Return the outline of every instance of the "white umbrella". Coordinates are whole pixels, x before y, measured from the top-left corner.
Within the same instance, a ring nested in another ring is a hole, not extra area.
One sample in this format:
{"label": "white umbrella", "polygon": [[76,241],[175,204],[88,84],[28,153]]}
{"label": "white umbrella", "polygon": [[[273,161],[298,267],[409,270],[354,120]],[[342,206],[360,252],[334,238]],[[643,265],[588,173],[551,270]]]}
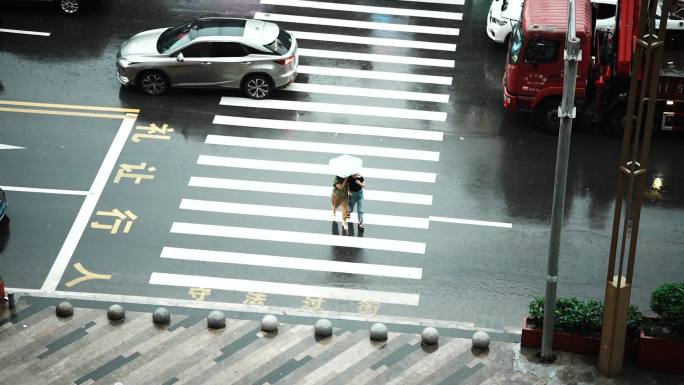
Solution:
{"label": "white umbrella", "polygon": [[353,174],[360,172],[362,167],[362,159],[353,156],[347,155],[342,155],[337,157],[336,157],[329,160],[329,167],[332,174],[342,177],[346,177]]}

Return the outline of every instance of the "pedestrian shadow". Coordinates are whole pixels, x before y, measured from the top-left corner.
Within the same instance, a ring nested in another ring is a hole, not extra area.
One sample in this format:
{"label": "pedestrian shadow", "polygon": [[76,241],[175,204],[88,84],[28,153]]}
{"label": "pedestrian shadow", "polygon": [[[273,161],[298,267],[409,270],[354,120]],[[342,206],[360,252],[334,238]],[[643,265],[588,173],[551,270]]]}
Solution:
{"label": "pedestrian shadow", "polygon": [[[332,259],[336,261],[358,263],[363,263],[364,259],[364,251],[362,248],[354,247],[331,246],[331,251]],[[341,232],[339,224],[336,221],[332,222],[331,233],[333,235],[337,235],[355,237],[353,236],[363,237],[363,231],[359,232],[357,230],[353,224],[349,223],[349,230]],[[359,281],[364,277],[360,275],[347,273],[332,272],[331,275],[332,279],[336,282],[350,282]]]}
{"label": "pedestrian shadow", "polygon": [[358,225],[350,222],[348,222],[348,230],[344,230],[340,231],[341,226],[339,225],[337,221],[332,221],[331,235],[335,235],[364,237],[365,229],[358,228]]}

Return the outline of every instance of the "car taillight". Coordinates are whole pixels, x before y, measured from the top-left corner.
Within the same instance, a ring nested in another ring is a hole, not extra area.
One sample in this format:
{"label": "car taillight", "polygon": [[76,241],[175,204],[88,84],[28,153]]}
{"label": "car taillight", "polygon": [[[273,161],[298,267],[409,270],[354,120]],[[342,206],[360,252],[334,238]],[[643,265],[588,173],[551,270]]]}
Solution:
{"label": "car taillight", "polygon": [[276,60],[276,64],[277,63],[284,66],[288,65],[294,62],[294,55],[293,57],[289,57],[284,59],[278,60]]}

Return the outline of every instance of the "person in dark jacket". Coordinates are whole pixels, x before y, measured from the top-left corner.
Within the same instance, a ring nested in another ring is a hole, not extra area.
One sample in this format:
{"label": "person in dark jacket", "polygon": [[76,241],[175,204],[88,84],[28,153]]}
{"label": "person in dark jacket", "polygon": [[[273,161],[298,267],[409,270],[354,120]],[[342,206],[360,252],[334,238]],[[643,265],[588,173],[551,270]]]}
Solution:
{"label": "person in dark jacket", "polygon": [[364,177],[357,173],[349,177],[349,188],[350,192],[349,197],[349,208],[348,213],[353,212],[355,207],[357,208],[358,224],[359,229],[362,230],[364,229],[363,218],[364,220],[364,198],[363,189],[365,186]]}

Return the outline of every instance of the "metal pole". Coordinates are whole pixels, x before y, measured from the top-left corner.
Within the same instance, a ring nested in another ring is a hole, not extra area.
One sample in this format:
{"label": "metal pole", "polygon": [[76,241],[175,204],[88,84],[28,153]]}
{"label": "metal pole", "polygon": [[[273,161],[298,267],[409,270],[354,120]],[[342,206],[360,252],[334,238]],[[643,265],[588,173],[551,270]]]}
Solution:
{"label": "metal pole", "polygon": [[[599,356],[599,371],[606,376],[616,376],[622,369],[630,298],[636,255],[642,198],[647,170],[660,67],[671,0],[663,0],[660,24],[656,31],[654,22],[656,18],[658,2],[654,0],[643,0],[640,5],[639,15],[640,19],[635,51],[633,55],[626,120],[618,174],[615,209],[605,295],[605,304]],[[620,225],[624,203],[624,219]],[[640,147],[640,138],[643,131],[643,142]],[[631,118],[637,108],[636,119]]]}
{"label": "metal pole", "polygon": [[555,359],[552,353],[556,300],[559,249],[565,202],[567,174],[572,125],[572,121],[576,115],[574,103],[577,69],[578,63],[581,59],[580,41],[575,34],[575,7],[574,0],[569,0],[568,26],[564,54],[564,86],[561,105],[558,111],[560,122],[555,174],[550,236],[546,283],[542,342],[541,361],[550,362]]}

